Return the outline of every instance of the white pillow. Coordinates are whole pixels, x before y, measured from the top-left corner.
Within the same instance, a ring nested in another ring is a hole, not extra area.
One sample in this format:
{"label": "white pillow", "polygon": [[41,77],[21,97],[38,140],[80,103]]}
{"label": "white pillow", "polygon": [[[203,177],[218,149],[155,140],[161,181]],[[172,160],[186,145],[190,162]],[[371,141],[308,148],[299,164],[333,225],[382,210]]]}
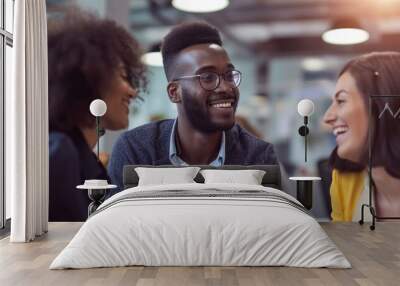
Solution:
{"label": "white pillow", "polygon": [[223,170],[208,169],[200,171],[200,172],[204,178],[206,183],[231,183],[242,184],[257,185],[261,185],[264,176],[266,172],[262,170]]}
{"label": "white pillow", "polygon": [[192,167],[170,168],[158,168],[136,167],[135,170],[139,177],[138,186],[159,185],[170,184],[174,184],[195,183],[194,179],[201,168],[197,167]]}

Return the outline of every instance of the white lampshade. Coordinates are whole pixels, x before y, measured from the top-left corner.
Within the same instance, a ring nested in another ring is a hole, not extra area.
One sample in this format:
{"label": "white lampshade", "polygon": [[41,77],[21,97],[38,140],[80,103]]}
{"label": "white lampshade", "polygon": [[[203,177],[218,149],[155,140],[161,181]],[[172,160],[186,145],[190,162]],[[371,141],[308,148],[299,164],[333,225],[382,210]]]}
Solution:
{"label": "white lampshade", "polygon": [[304,117],[312,115],[314,111],[314,104],[311,100],[307,99],[304,99],[299,102],[297,107],[298,111],[299,114]]}
{"label": "white lampshade", "polygon": [[317,58],[307,58],[302,61],[302,68],[307,71],[312,72],[316,72],[323,71],[327,66],[323,59]]}
{"label": "white lampshade", "polygon": [[350,45],[359,44],[368,41],[370,36],[368,31],[362,28],[359,22],[355,19],[348,19],[345,18],[341,19],[337,19],[333,24],[331,28],[323,33],[322,37],[323,41],[330,44],[339,45]]}
{"label": "white lampshade", "polygon": [[350,28],[343,28],[341,29],[329,30],[322,35],[323,40],[327,43],[339,45],[350,45],[362,43],[367,41],[370,37],[368,32],[362,29]]}
{"label": "white lampshade", "polygon": [[101,117],[102,116],[106,113],[107,109],[107,105],[106,104],[103,100],[99,99],[96,99],[92,101],[90,105],[90,110],[91,114],[97,117]]}
{"label": "white lampshade", "polygon": [[226,8],[229,4],[229,0],[172,0],[172,4],[175,8],[186,12],[199,13],[204,13],[215,12]]}
{"label": "white lampshade", "polygon": [[159,52],[149,52],[145,54],[141,57],[142,62],[150,66],[162,67],[163,65],[163,61],[161,52],[157,51]]}

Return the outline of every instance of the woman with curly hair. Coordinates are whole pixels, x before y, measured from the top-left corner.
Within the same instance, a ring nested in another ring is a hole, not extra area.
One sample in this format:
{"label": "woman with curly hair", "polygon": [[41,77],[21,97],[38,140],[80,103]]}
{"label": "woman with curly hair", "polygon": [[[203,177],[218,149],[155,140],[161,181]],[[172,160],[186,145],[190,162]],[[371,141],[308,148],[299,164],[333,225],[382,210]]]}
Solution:
{"label": "woman with curly hair", "polygon": [[98,18],[93,15],[74,10],[68,12],[60,19],[53,21],[49,21],[48,42],[49,104],[49,150],[50,168],[49,221],[84,221],[87,217],[87,209],[89,200],[86,192],[76,191],[76,186],[82,184],[85,179],[109,179],[107,172],[92,151],[96,143],[96,131],[95,118],[90,114],[89,107],[92,101],[99,98],[105,101],[107,105],[107,111],[101,121],[102,128],[112,130],[128,128],[129,105],[131,101],[138,97],[138,91],[145,86],[145,69],[140,60],[141,51],[138,43],[129,33],[113,21]]}
{"label": "woman with curly hair", "polygon": [[[355,221],[361,218],[361,203],[368,203],[368,178],[367,174],[368,160],[368,137],[371,136],[372,168],[372,176],[374,189],[373,198],[377,217],[400,217],[400,113],[395,113],[400,110],[400,98],[389,98],[385,96],[400,96],[400,83],[398,79],[400,71],[400,52],[377,52],[364,55],[356,58],[347,63],[340,73],[336,86],[336,91],[331,104],[324,117],[324,121],[331,126],[333,132],[336,137],[337,146],[333,152],[330,159],[333,168],[331,189],[332,217],[333,221]],[[368,113],[370,96],[375,96],[371,103],[371,122],[369,123]],[[384,109],[390,106],[394,113]]]}

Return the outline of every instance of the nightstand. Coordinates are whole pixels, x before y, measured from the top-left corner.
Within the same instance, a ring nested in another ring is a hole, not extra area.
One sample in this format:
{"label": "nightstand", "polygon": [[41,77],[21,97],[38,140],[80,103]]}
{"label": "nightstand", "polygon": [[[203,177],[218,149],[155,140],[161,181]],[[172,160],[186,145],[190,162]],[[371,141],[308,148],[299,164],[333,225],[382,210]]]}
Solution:
{"label": "nightstand", "polygon": [[296,194],[297,200],[300,201],[309,211],[312,207],[313,197],[313,182],[315,181],[319,181],[322,179],[319,177],[290,177],[289,179],[293,181],[296,181],[297,185]]}
{"label": "nightstand", "polygon": [[84,185],[80,185],[75,188],[80,189],[84,189],[88,191],[88,195],[91,201],[93,201],[89,204],[88,209],[88,217],[93,213],[94,213],[99,206],[103,202],[107,192],[110,189],[116,188],[118,186],[114,185],[109,185],[106,180],[85,180],[85,181]]}

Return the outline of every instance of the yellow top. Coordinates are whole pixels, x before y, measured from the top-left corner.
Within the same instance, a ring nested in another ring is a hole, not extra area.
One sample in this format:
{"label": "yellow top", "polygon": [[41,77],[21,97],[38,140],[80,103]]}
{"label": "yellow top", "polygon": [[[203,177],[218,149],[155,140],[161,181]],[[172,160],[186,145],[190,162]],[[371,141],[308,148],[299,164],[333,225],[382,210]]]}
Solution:
{"label": "yellow top", "polygon": [[364,188],[365,176],[365,172],[342,172],[336,169],[334,169],[332,173],[332,183],[330,189],[331,203],[332,207],[332,211],[331,216],[333,221],[352,221],[355,208],[358,206],[358,202],[362,193]]}

